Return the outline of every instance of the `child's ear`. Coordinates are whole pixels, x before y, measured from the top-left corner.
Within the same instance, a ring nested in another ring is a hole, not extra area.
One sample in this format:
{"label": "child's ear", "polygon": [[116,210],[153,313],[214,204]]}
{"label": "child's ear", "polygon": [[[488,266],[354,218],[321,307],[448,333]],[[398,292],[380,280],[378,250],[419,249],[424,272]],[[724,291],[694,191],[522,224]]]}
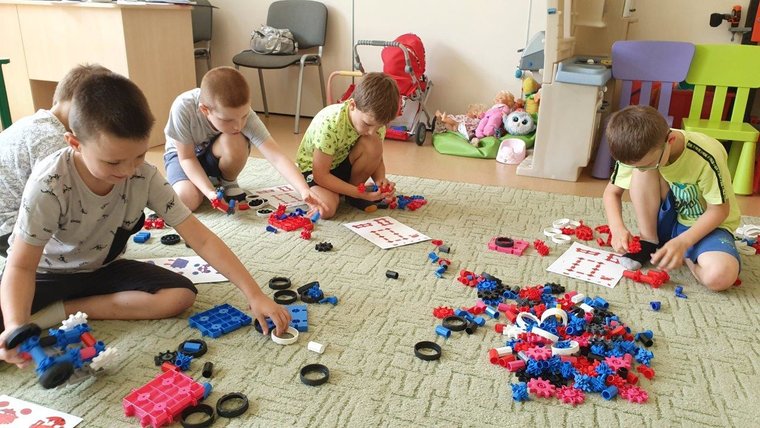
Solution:
{"label": "child's ear", "polygon": [[70,147],[76,151],[79,151],[81,144],[75,135],[71,132],[67,132],[64,134],[64,138],[67,143]]}
{"label": "child's ear", "polygon": [[209,115],[210,111],[210,110],[205,104],[201,103],[199,103],[199,111],[205,115]]}

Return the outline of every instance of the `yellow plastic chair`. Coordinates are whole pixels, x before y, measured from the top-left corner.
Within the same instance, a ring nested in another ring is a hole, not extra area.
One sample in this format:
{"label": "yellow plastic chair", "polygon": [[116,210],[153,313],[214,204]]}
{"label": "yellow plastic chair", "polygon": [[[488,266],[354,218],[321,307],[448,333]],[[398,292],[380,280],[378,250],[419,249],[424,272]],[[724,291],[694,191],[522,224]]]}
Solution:
{"label": "yellow plastic chair", "polygon": [[[700,132],[720,140],[732,141],[728,161],[733,180],[733,187],[736,194],[745,195],[752,195],[756,148],[759,132],[752,125],[744,122],[749,90],[760,86],[760,47],[751,45],[696,45],[696,49],[686,81],[695,85],[689,116],[683,120],[683,128],[688,131]],[[705,98],[706,87],[714,86],[714,94],[709,119],[701,119],[700,115]],[[722,120],[728,88],[736,88],[736,92],[731,116],[729,121]]]}

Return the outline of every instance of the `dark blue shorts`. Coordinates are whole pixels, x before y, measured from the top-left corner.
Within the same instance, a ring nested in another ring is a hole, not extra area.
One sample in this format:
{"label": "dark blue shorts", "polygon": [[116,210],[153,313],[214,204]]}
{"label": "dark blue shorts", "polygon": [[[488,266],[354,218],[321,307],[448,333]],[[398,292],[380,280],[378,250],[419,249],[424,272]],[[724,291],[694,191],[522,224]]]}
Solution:
{"label": "dark blue shorts", "polygon": [[[722,228],[717,228],[711,232],[694,245],[687,250],[686,255],[692,262],[696,263],[699,256],[703,253],[713,251],[719,251],[727,253],[735,257],[741,266],[741,258],[736,247],[732,233]],[[675,208],[675,199],[670,191],[668,197],[661,204],[658,220],[658,236],[661,246],[671,239],[676,237],[688,230],[690,227],[679,223],[677,220],[677,211]]]}
{"label": "dark blue shorts", "polygon": [[[195,152],[196,156],[200,164],[207,175],[218,180],[222,180],[222,175],[219,166],[219,159],[213,154],[212,147],[215,142],[219,136],[214,137],[206,147]],[[171,186],[180,181],[189,179],[182,168],[179,161],[177,152],[173,151],[164,154],[164,161],[167,180]],[[249,152],[250,154],[250,145]]]}
{"label": "dark blue shorts", "polygon": [[[352,170],[352,166],[348,157],[345,158],[338,166],[330,171],[331,174],[344,181],[350,183],[350,181]],[[309,187],[313,187],[319,184],[314,181],[312,171],[308,171],[306,172],[302,172],[305,180]]]}

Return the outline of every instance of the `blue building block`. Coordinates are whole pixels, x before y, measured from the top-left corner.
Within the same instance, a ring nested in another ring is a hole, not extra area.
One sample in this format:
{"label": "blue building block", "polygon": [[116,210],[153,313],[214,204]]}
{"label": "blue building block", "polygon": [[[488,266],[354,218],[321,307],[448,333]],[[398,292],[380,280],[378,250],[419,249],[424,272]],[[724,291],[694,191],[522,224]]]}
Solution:
{"label": "blue building block", "polygon": [[289,305],[286,306],[289,311],[291,315],[291,321],[290,326],[291,326],[300,332],[308,332],[308,320],[307,305]]}
{"label": "blue building block", "polygon": [[445,338],[449,338],[451,335],[451,331],[447,328],[441,325],[440,325],[435,328],[435,330],[436,334]]}
{"label": "blue building block", "polygon": [[144,243],[149,239],[151,235],[150,232],[139,232],[133,236],[133,241],[136,243]]}
{"label": "blue building block", "polygon": [[236,308],[228,304],[224,304],[194,315],[189,318],[189,326],[197,329],[205,336],[216,338],[245,326],[251,324],[252,318]]}
{"label": "blue building block", "polygon": [[180,369],[182,371],[187,371],[193,358],[191,355],[184,354],[180,352],[180,353],[177,354],[174,365]]}

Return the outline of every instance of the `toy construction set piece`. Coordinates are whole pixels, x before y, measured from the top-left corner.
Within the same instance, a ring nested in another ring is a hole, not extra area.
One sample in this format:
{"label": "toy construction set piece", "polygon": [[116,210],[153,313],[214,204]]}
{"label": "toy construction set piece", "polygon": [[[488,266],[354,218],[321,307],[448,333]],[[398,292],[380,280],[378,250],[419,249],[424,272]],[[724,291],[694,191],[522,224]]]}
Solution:
{"label": "toy construction set piece", "polygon": [[491,250],[514,255],[521,256],[530,245],[527,241],[505,237],[493,237],[488,244],[488,248]]}
{"label": "toy construction set piece", "polygon": [[[325,366],[321,364],[310,364],[303,367],[300,371],[300,376],[301,382],[306,385],[313,386],[318,386],[323,384],[327,382],[329,378],[330,374],[329,369]],[[315,378],[314,375],[315,373],[321,375]]]}
{"label": "toy construction set piece", "polygon": [[191,316],[188,321],[190,327],[200,330],[203,336],[208,336],[216,338],[245,326],[251,324],[252,318],[236,308],[228,304],[222,304],[206,311]]}
{"label": "toy construction set piece", "polygon": [[49,329],[49,336],[40,338],[41,330],[36,324],[27,324],[20,327],[9,334],[4,344],[7,349],[19,348],[19,352],[26,353],[34,361],[40,385],[44,388],[49,389],[62,385],[71,379],[75,381],[80,381],[92,375],[98,370],[112,363],[117,353],[116,348],[106,348],[104,343],[96,340],[90,332],[86,314],[79,312],[64,320],[60,329]]}

